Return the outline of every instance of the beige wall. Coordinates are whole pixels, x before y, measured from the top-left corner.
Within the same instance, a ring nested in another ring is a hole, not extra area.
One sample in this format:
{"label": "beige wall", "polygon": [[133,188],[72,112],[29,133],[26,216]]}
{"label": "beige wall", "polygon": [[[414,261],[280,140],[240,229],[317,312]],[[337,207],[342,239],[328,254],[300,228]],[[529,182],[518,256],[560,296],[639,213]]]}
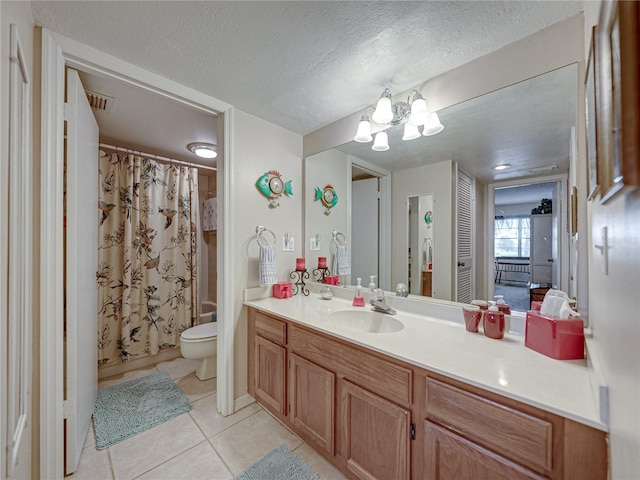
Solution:
{"label": "beige wall", "polygon": [[[312,274],[312,269],[317,268],[318,256],[326,257],[329,268],[333,270],[332,265],[335,249],[331,243],[333,229],[346,235],[350,230],[348,212],[348,190],[352,187],[348,184],[351,177],[347,155],[335,149],[331,149],[308,158],[305,162],[305,196],[304,200],[305,208],[305,216],[304,221],[306,229],[302,247],[306,253],[307,267]],[[330,215],[325,215],[325,209],[320,200],[315,200],[315,187],[323,188],[330,183],[334,188],[338,196],[338,202],[330,211]],[[316,234],[321,235],[320,251],[309,251],[309,239]],[[347,281],[344,277],[341,281]]]}
{"label": "beige wall", "polygon": [[[303,197],[302,180],[302,137],[275,125],[243,112],[236,110],[233,119],[233,144],[232,187],[227,196],[235,214],[232,219],[234,231],[232,241],[236,251],[233,260],[235,328],[234,338],[235,356],[234,366],[235,378],[235,398],[247,393],[247,311],[243,304],[243,290],[248,287],[258,287],[258,247],[255,230],[257,225],[263,225],[275,233],[277,240],[277,268],[279,281],[289,281],[288,273],[295,268],[295,257],[302,257],[302,201]],[[256,188],[255,184],[259,177],[269,170],[276,170],[280,172],[284,181],[292,180],[293,196],[289,197],[283,195],[279,200],[280,206],[274,209],[268,207],[268,201]],[[295,237],[295,250],[291,252],[282,252],[282,238],[287,231]]]}
{"label": "beige wall", "polygon": [[[586,205],[589,215],[588,261],[589,275],[589,318],[593,331],[593,340],[603,367],[605,379],[609,386],[610,416],[610,479],[636,479],[640,470],[640,358],[640,189],[633,192],[622,192],[604,205],[600,204],[598,196]],[[597,22],[600,2],[585,2],[585,59],[591,36],[591,27]],[[601,233],[603,227],[607,227],[609,247],[608,252],[608,273],[604,273],[604,257],[595,245],[602,244]],[[579,188],[586,191],[586,177]]]}
{"label": "beige wall", "polygon": [[[453,218],[455,170],[455,162],[445,161],[435,164],[392,172],[391,179],[391,285],[395,286],[398,282],[407,283],[408,277],[407,251],[409,243],[407,205],[408,197],[429,194],[433,194],[434,205],[433,210],[433,298],[452,299],[453,244],[453,225],[449,219]],[[439,223],[438,218],[447,220]]]}
{"label": "beige wall", "polygon": [[215,172],[204,172],[200,171],[198,182],[198,191],[200,207],[200,226],[199,230],[201,250],[199,259],[200,269],[200,301],[212,301],[217,303],[217,230],[211,231],[205,231],[201,228],[202,224],[203,206],[204,202],[210,198],[215,198],[217,194],[216,188],[217,176]]}
{"label": "beige wall", "polygon": [[[30,156],[34,194],[32,198],[32,213],[34,221],[32,227],[32,263],[33,267],[30,294],[33,298],[32,307],[33,316],[32,321],[33,351],[26,354],[32,361],[31,411],[29,413],[29,422],[23,442],[26,446],[13,475],[16,478],[37,478],[39,470],[39,437],[38,433],[39,423],[39,349],[39,263],[39,169],[36,165],[39,160],[40,85],[39,48],[35,47],[38,32],[34,31],[30,5],[26,2],[0,2],[0,166],[0,270],[2,274],[0,284],[0,352],[6,352],[7,304],[7,295],[9,287],[6,283],[8,268],[8,211],[11,200],[8,195],[9,127],[9,112],[10,24],[17,25],[22,49],[28,69],[30,83],[29,94],[31,101],[32,112],[29,128],[31,129]],[[3,476],[6,471],[6,450],[4,446],[6,422],[6,400],[7,374],[6,355],[0,356],[0,421],[3,444],[0,455],[0,470]]]}

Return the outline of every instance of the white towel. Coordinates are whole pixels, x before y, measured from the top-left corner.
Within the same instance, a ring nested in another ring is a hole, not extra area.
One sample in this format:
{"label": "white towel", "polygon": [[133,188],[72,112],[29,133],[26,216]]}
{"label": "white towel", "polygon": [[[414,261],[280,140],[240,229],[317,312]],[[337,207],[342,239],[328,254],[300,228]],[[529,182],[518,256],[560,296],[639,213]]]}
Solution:
{"label": "white towel", "polygon": [[207,200],[203,204],[203,212],[202,216],[203,220],[203,231],[210,231],[217,230],[217,198],[212,198]]}
{"label": "white towel", "polygon": [[260,245],[259,264],[259,282],[260,286],[271,285],[277,283],[276,260],[276,249],[275,245]]}
{"label": "white towel", "polygon": [[333,275],[347,275],[351,273],[350,262],[348,251],[346,245],[338,245],[334,258],[333,267]]}

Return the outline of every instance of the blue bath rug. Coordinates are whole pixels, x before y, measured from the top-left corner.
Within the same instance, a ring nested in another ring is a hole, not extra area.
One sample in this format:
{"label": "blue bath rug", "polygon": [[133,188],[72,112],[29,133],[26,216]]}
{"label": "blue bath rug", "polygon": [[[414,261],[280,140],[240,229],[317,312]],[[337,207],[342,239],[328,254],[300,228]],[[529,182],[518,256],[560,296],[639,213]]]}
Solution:
{"label": "blue bath rug", "polygon": [[167,421],[192,409],[190,402],[165,371],[161,371],[156,373],[99,390],[93,414],[93,421],[96,440],[96,449],[101,450],[107,448],[119,442]]}
{"label": "blue bath rug", "polygon": [[319,476],[304,462],[294,454],[285,446],[282,445],[273,450],[260,460],[235,477],[234,480],[320,480]]}

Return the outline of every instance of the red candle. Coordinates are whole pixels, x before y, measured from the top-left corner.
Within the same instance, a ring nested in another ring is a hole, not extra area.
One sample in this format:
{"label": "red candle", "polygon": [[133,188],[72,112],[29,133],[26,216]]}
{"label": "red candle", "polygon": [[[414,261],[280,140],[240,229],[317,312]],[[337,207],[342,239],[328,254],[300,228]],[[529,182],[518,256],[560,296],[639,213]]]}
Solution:
{"label": "red candle", "polygon": [[305,270],[305,258],[296,258],[296,270]]}
{"label": "red candle", "polygon": [[327,268],[326,257],[318,257],[318,268]]}

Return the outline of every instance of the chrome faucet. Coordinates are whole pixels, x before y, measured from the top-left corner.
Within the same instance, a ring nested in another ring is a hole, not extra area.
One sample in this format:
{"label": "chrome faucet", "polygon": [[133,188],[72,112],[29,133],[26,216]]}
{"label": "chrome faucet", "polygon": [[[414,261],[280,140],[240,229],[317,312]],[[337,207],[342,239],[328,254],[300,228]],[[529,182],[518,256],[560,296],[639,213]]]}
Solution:
{"label": "chrome faucet", "polygon": [[371,299],[370,303],[373,307],[373,311],[377,311],[391,315],[395,315],[397,312],[392,308],[386,304],[384,291],[380,288],[374,289],[374,294],[375,298]]}

